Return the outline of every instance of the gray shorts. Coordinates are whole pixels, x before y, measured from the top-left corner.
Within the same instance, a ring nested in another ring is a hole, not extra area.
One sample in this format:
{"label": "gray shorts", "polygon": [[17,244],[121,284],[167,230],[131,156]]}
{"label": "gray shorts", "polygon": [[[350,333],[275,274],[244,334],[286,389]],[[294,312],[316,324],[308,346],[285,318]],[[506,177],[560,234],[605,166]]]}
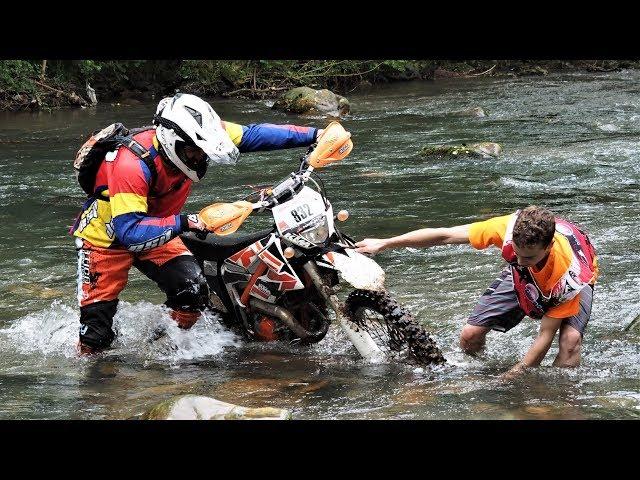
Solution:
{"label": "gray shorts", "polygon": [[[506,267],[479,299],[467,322],[471,325],[486,327],[502,332],[506,332],[517,325],[525,316],[524,311],[520,308],[514,288],[511,269]],[[576,315],[563,319],[563,324],[569,324],[583,335],[591,314],[593,295],[593,286],[583,288],[580,293],[580,311]]]}

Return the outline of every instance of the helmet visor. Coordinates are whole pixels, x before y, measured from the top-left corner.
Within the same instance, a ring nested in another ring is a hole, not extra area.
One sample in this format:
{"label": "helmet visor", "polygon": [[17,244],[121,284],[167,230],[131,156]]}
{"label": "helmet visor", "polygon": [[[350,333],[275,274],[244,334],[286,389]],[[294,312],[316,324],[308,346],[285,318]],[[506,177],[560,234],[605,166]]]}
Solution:
{"label": "helmet visor", "polygon": [[200,147],[189,145],[181,141],[176,141],[175,150],[177,155],[184,164],[190,169],[196,171],[199,178],[203,177],[208,165],[210,159],[204,151]]}

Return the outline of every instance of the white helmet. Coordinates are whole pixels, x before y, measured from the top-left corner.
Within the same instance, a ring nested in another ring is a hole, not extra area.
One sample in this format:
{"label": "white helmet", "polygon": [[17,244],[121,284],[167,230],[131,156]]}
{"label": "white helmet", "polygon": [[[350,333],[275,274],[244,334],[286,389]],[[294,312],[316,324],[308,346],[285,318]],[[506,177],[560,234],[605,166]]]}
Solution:
{"label": "white helmet", "polygon": [[[236,164],[239,155],[239,151],[223,127],[219,117],[208,103],[194,95],[177,93],[174,97],[163,98],[158,105],[154,119],[157,138],[168,160],[172,163],[194,182],[198,182],[205,174],[209,161],[221,164]],[[206,156],[204,160],[186,156],[185,146],[201,149]]]}

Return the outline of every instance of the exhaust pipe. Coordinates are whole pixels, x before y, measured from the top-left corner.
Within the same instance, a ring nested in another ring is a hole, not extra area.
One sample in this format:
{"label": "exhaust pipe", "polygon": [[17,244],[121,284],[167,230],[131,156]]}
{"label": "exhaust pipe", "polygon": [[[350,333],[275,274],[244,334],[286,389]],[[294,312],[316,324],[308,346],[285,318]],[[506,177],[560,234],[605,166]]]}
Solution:
{"label": "exhaust pipe", "polygon": [[284,308],[261,300],[251,296],[249,303],[250,307],[255,310],[279,319],[303,341],[308,340],[313,340],[326,334],[326,332],[310,332],[300,325],[289,311]]}

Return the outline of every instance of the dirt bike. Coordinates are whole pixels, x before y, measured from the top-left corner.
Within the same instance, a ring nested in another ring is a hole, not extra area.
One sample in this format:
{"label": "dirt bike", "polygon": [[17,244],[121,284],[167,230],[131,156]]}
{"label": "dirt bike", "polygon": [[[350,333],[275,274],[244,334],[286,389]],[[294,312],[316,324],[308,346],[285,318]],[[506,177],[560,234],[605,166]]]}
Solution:
{"label": "dirt bike", "polygon": [[[322,181],[314,171],[346,157],[353,147],[350,135],[338,122],[332,122],[301,159],[299,169],[275,186],[256,190],[242,200],[231,203],[216,203],[201,210],[200,215],[210,233],[198,234],[191,232],[181,236],[185,244],[201,263],[210,288],[210,308],[220,316],[225,325],[250,340],[269,341],[282,340],[297,344],[313,344],[324,338],[332,322],[329,313],[330,306],[338,323],[363,358],[376,363],[390,355],[411,363],[423,365],[444,363],[445,359],[435,343],[407,310],[392,298],[384,288],[384,271],[374,260],[355,251],[353,240],[336,228],[335,220],[346,221],[349,213],[343,210],[334,215],[333,208],[326,196]],[[233,235],[251,213],[269,211],[273,217],[273,226],[265,230],[247,234]],[[342,303],[336,291],[340,278],[355,288]]]}

